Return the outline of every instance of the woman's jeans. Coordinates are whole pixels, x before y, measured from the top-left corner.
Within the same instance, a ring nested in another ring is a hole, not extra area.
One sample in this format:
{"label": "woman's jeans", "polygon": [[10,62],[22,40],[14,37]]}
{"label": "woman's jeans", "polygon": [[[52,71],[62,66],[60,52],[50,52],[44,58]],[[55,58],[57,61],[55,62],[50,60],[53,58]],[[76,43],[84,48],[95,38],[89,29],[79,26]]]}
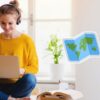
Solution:
{"label": "woman's jeans", "polygon": [[9,96],[16,97],[14,98],[19,98],[29,96],[33,89],[36,85],[36,77],[34,75],[30,74],[26,74],[15,83],[11,84],[0,84],[0,100],[7,100]]}

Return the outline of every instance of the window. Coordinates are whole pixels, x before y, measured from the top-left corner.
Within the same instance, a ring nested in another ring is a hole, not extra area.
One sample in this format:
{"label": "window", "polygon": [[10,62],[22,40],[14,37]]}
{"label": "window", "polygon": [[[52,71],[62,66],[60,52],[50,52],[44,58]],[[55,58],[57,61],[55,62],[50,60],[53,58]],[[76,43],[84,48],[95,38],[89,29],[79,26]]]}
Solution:
{"label": "window", "polygon": [[[47,43],[47,42],[49,38],[50,34],[57,34],[57,36],[58,36],[62,39],[70,36],[71,34],[71,29],[72,19],[71,10],[72,0],[36,0],[35,3],[35,11],[34,15],[35,17],[34,21],[35,25],[35,36],[37,49],[39,57],[40,67],[40,71],[39,75],[42,76],[48,76],[49,78],[51,72],[50,71],[50,67],[51,59],[46,56],[46,49],[45,51]],[[65,68],[66,72],[66,76],[70,77],[72,74],[72,70],[71,66],[66,57],[66,55],[65,55],[62,61],[66,64]]]}

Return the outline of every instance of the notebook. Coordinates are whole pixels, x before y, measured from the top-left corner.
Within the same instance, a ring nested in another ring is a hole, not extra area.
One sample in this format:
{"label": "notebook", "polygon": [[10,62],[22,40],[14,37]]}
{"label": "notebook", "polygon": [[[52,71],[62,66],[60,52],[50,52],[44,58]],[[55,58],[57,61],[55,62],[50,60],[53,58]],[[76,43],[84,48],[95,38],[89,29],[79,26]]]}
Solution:
{"label": "notebook", "polygon": [[20,72],[19,68],[19,64],[18,57],[16,56],[0,56],[0,78],[19,78]]}

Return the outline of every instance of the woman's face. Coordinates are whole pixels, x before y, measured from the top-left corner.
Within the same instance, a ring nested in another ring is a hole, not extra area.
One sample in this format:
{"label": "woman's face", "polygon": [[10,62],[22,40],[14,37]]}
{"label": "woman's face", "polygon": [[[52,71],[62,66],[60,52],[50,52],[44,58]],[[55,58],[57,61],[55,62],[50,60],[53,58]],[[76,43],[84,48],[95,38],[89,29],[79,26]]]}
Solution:
{"label": "woman's face", "polygon": [[0,18],[0,25],[3,30],[5,34],[12,34],[16,29],[16,24],[17,18],[15,14],[7,14],[5,15],[1,15]]}

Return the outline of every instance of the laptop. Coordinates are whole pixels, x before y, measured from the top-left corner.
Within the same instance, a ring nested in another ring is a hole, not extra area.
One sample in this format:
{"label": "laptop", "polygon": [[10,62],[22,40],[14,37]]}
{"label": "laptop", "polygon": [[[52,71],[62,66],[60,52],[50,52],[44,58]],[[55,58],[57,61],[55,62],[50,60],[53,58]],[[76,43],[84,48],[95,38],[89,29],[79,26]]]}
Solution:
{"label": "laptop", "polygon": [[7,78],[5,79],[10,78],[19,78],[20,72],[19,68],[19,64],[18,57],[16,56],[0,56],[0,78]]}

